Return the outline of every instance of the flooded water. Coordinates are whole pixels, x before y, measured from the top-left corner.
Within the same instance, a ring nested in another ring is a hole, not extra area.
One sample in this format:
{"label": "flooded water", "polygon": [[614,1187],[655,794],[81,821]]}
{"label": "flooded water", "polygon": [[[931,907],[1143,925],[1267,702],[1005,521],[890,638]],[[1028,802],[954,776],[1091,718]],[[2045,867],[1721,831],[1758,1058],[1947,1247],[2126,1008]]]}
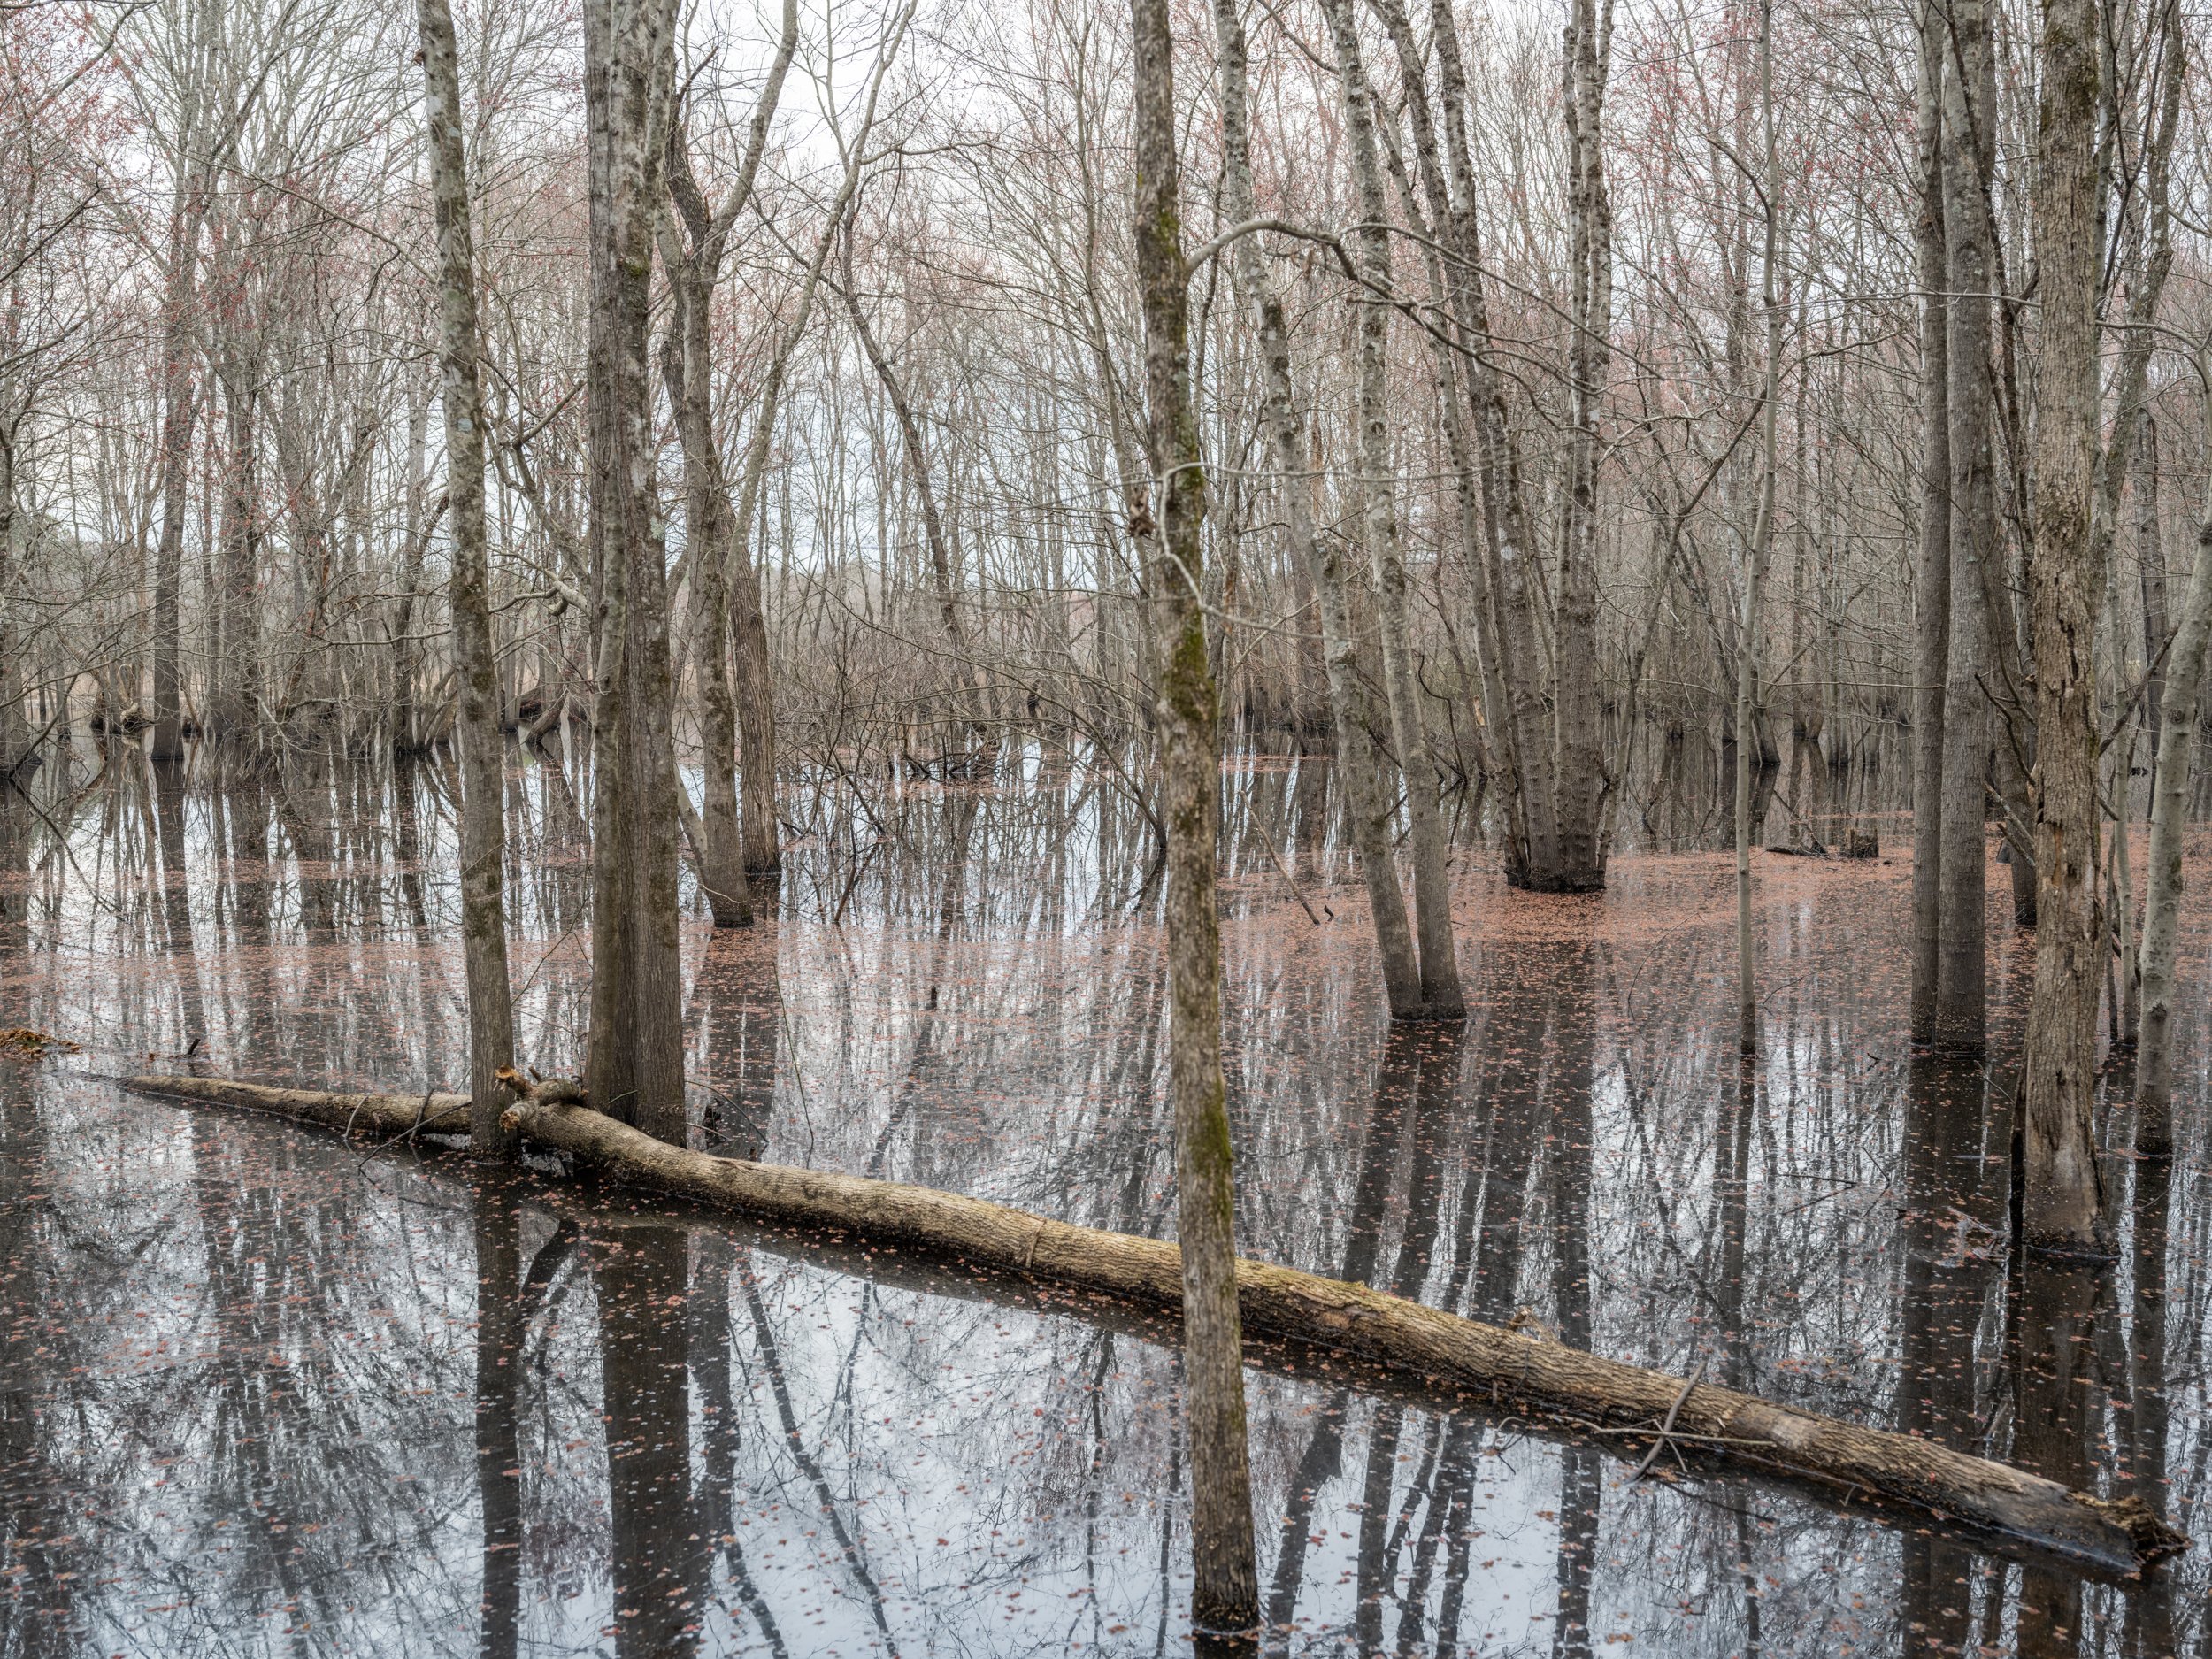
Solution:
{"label": "flooded water", "polygon": [[[1187,1539],[1173,1333],[1122,1310],[398,1145],[373,1149],[273,1121],[127,1096],[114,1077],[181,1068],[316,1086],[449,1087],[465,1071],[449,777],[300,763],[281,775],[157,774],[113,756],[96,781],[50,770],[0,810],[0,1020],[77,1042],[81,1053],[0,1060],[0,1655],[1152,1655],[1188,1650]],[[1474,1014],[1463,1031],[1386,1032],[1362,903],[1323,765],[1257,758],[1229,770],[1225,849],[1226,1039],[1246,1250],[1548,1337],[2010,1459],[2111,1494],[2140,1491],[2200,1541],[2146,1586],[2109,1585],[1773,1485],[1695,1473],[1619,1449],[1263,1355],[1248,1372],[1268,1651],[1304,1654],[2208,1654],[2208,1460],[2205,905],[2185,918],[2179,1149],[2172,1175],[2130,1159],[2126,1079],[2112,1073],[2109,1176],[2128,1206],[2121,1263],[2103,1274],[2008,1262],[2009,1103],[2031,943],[1994,921],[1997,1057],[1987,1071],[1911,1058],[1903,1041],[1908,864],[1763,859],[1764,1056],[1747,1073],[1735,1058],[1731,869],[1718,855],[1629,856],[1598,899],[1512,895],[1471,829],[1454,864]],[[1174,1217],[1151,833],[1105,766],[1045,765],[991,788],[836,780],[793,787],[801,829],[767,926],[716,937],[697,910],[686,945],[695,1122],[709,1148],[975,1193],[1085,1225],[1165,1235]],[[514,773],[511,874],[521,1057],[549,1072],[574,1068],[585,1010],[588,853],[571,787],[534,758]]]}

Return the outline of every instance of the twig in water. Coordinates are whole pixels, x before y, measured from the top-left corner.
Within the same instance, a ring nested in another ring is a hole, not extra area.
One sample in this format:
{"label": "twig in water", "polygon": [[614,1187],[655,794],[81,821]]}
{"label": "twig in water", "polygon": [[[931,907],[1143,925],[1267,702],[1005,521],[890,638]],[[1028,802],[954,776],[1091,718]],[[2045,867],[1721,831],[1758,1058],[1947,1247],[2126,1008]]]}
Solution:
{"label": "twig in water", "polygon": [[1702,1376],[1706,1362],[1701,1356],[1690,1376],[1686,1379],[1659,1428],[1656,1438],[1630,1478],[1628,1484],[1633,1485],[1644,1479],[1653,1465],[1661,1449],[1672,1444],[1671,1435],[1679,1411]]}

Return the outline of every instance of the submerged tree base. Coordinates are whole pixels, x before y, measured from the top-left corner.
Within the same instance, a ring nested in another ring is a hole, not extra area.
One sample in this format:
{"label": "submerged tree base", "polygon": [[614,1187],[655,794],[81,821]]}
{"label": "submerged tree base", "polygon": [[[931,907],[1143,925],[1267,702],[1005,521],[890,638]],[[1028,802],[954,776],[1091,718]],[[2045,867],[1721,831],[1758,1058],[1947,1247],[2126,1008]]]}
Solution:
{"label": "submerged tree base", "polygon": [[[1727,1389],[1599,1356],[1341,1281],[1242,1258],[1237,1263],[1240,1312],[1247,1333],[1324,1349],[1576,1432],[1664,1446],[1761,1469],[2015,1540],[2104,1571],[2132,1576],[2188,1548],[2188,1540],[2135,1496],[2106,1501],[2020,1470],[1901,1433],[1864,1428]],[[509,1129],[626,1185],[789,1225],[834,1230],[868,1241],[915,1248],[1025,1279],[1115,1298],[1171,1315],[1182,1305],[1180,1255],[1173,1243],[1064,1224],[999,1204],[906,1184],[712,1156],[670,1145],[580,1104],[523,1098],[505,1114]],[[265,1110],[359,1133],[465,1133],[466,1096],[333,1094],[183,1076],[139,1076],[127,1085],[142,1092]]]}

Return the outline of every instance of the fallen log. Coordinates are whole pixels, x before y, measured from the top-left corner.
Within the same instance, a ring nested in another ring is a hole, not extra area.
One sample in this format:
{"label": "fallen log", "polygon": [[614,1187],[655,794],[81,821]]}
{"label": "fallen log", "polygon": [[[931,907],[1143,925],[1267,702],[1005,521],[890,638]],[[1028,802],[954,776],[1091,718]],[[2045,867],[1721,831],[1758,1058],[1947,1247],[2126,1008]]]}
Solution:
{"label": "fallen log", "polygon": [[[1656,1441],[2014,1540],[2105,1572],[2134,1577],[2190,1542],[2134,1496],[2106,1501],[2031,1473],[1908,1435],[1867,1428],[1471,1320],[1364,1287],[1242,1257],[1238,1263],[1239,1308],[1248,1334],[1342,1354],[1375,1371],[1420,1379],[1493,1409],[1538,1417],[1583,1433]],[[504,1114],[508,1129],[616,1181],[760,1219],[949,1256],[990,1272],[1128,1302],[1171,1317],[1181,1302],[1180,1256],[1173,1243],[1068,1225],[998,1204],[902,1183],[722,1158],[666,1144],[580,1104],[523,1098]],[[368,1128],[371,1101],[414,1104],[416,1097],[326,1094],[195,1079],[143,1077],[130,1086],[149,1092],[280,1111],[340,1127]],[[449,1101],[465,1112],[465,1096],[429,1096],[432,1110]]]}

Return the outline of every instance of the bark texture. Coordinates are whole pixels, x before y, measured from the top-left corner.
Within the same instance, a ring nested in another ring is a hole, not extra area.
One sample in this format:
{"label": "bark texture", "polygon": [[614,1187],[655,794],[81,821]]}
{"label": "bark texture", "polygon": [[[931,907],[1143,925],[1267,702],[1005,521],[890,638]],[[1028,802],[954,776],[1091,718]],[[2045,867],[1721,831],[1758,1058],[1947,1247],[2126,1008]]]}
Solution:
{"label": "bark texture", "polygon": [[460,809],[460,897],[471,1045],[472,1146],[479,1156],[501,1156],[511,1149],[500,1117],[509,1099],[497,1076],[512,1060],[512,1016],[503,895],[504,765],[499,672],[491,623],[484,482],[484,423],[468,177],[463,145],[457,47],[449,0],[419,0],[419,15],[439,268],[442,386],[450,564],[449,602],[459,693],[457,726],[463,785]]}
{"label": "bark texture", "polygon": [[1158,515],[1142,497],[1132,506],[1154,623],[1165,859],[1170,1016],[1169,1080],[1175,1133],[1186,1426],[1190,1452],[1194,1566],[1192,1618],[1200,1630],[1250,1631],[1259,1616],[1239,1321],[1232,1143],[1220,1050],[1220,943],[1216,877],[1220,766],[1217,702],[1202,605],[1205,484],[1197,416],[1191,395],[1187,268],[1182,252],[1172,37],[1167,0],[1132,0],[1134,46],[1135,245],[1143,314],[1148,441]]}
{"label": "bark texture", "polygon": [[[1258,242],[1245,236],[1232,250],[1235,279],[1244,302],[1256,313],[1263,394],[1262,416],[1281,480],[1279,495],[1292,549],[1313,583],[1322,635],[1322,655],[1335,743],[1335,759],[1364,883],[1386,997],[1394,1016],[1411,1017],[1423,1002],[1420,967],[1393,855],[1379,753],[1371,738],[1367,689],[1359,675],[1342,556],[1333,542],[1324,545],[1315,534],[1302,425],[1294,394],[1289,334],[1283,301],[1268,284]],[[1233,225],[1257,218],[1249,153],[1246,35],[1233,0],[1216,0],[1217,58],[1223,115],[1223,191],[1225,212]]]}
{"label": "bark texture", "polygon": [[592,923],[593,972],[586,1071],[594,1098],[621,1107],[650,1132],[680,1142],[686,1134],[677,900],[677,787],[672,725],[672,687],[663,515],[657,490],[648,326],[655,219],[660,203],[674,0],[588,0],[584,9],[592,309],[587,367],[590,440],[591,526],[596,629]]}
{"label": "bark texture", "polygon": [[1951,468],[1947,396],[1947,306],[1942,116],[1947,42],[1944,11],[1932,0],[1926,0],[1919,20],[1920,77],[1917,100],[1919,211],[1916,232],[1917,274],[1921,288],[1921,389],[1922,439],[1919,539],[1915,585],[1916,685],[1913,706],[1913,849],[1910,1035],[1916,1045],[1933,1039],[1940,941],[1941,864],[1947,680],[1950,637]]}
{"label": "bark texture", "polygon": [[1394,479],[1388,398],[1388,295],[1394,288],[1375,107],[1349,0],[1325,0],[1323,8],[1334,40],[1353,178],[1361,221],[1356,238],[1357,266],[1366,290],[1356,295],[1358,482],[1363,531],[1377,597],[1378,633],[1390,732],[1403,786],[1414,867],[1414,910],[1420,995],[1417,1013],[1428,1018],[1459,1018],[1465,1010],[1450,918],[1446,830],[1441,815],[1438,773],[1429,747],[1412,651],[1410,611]]}
{"label": "bark texture", "polygon": [[[797,44],[796,0],[786,0],[777,50],[752,118],[736,180],[719,204],[710,204],[695,177],[680,110],[672,112],[667,140],[668,185],[676,220],[664,233],[672,319],[664,344],[663,366],[684,457],[693,660],[698,674],[703,799],[693,849],[717,926],[749,926],[754,918],[741,826],[765,813],[766,848],[774,848],[772,786],[749,818],[740,816],[737,769],[741,725],[747,734],[746,775],[772,784],[772,712],[757,703],[766,695],[764,657],[747,675],[744,719],[731,675],[732,569],[741,562],[746,628],[760,622],[758,596],[714,430],[711,380],[711,304],[734,222],[750,202],[772,121]],[[764,649],[764,632],[757,641],[748,631],[746,649]]]}
{"label": "bark texture", "polygon": [[2096,0],[2044,0],[2039,122],[2039,170],[2033,212],[2043,309],[2043,353],[2038,380],[2034,551],[2030,565],[2037,710],[2034,784],[2038,925],[2025,1072],[2025,1235],[2032,1247],[2102,1254],[2109,1249],[2093,1120],[2095,1048],[2104,940],[2098,887],[2101,819],[2096,628],[2105,583],[2101,545],[2093,526],[2099,422],[2098,306],[2101,250],[2096,157],[2101,75]]}
{"label": "bark texture", "polygon": [[1596,530],[1601,404],[1610,360],[1612,211],[1602,153],[1602,113],[1609,63],[1611,0],[1572,0],[1566,38],[1566,114],[1570,230],[1570,337],[1568,349],[1571,422],[1567,438],[1567,488],[1553,652],[1557,748],[1557,816],[1562,885],[1576,889],[1601,887],[1605,880],[1601,822],[1606,784],[1602,743],[1603,709],[1597,625]]}
{"label": "bark texture", "polygon": [[1972,1055],[1986,1048],[1985,825],[1990,779],[1997,741],[1991,688],[1994,621],[1987,598],[1989,580],[2001,555],[1990,426],[1993,389],[1991,303],[1994,275],[1989,202],[1993,152],[1994,67],[1988,0],[1955,0],[1951,6],[1941,123],[1947,273],[1946,365],[1950,474],[1950,626],[1942,758],[1939,944],[1932,1040],[1947,1050]]}
{"label": "bark texture", "polygon": [[2137,1149],[2155,1156],[2170,1156],[2172,1147],[2173,1034],[2178,924],[2184,887],[2182,856],[2208,642],[2212,638],[2212,501],[2208,499],[2179,625],[2169,656],[2154,785],[2141,948],[2141,1019],[2136,1061]]}

